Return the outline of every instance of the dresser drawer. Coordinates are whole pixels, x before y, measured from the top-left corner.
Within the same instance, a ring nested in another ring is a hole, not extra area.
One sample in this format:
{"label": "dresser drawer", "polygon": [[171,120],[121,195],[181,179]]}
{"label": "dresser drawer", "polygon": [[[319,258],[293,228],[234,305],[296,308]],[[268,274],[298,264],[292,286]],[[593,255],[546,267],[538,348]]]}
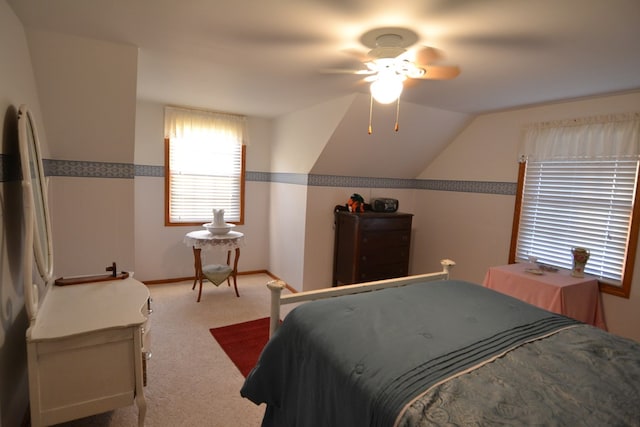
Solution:
{"label": "dresser drawer", "polygon": [[410,249],[408,245],[403,246],[388,248],[385,250],[376,250],[362,251],[359,259],[360,261],[360,269],[363,270],[369,266],[374,265],[383,265],[401,263],[405,264],[408,259]]}
{"label": "dresser drawer", "polygon": [[409,246],[411,234],[410,230],[390,231],[366,231],[362,233],[361,244],[361,251],[368,254],[374,251],[382,251],[394,248],[394,247]]}
{"label": "dresser drawer", "polygon": [[374,217],[361,219],[361,231],[375,230],[379,231],[388,230],[411,230],[412,217],[401,217]]}

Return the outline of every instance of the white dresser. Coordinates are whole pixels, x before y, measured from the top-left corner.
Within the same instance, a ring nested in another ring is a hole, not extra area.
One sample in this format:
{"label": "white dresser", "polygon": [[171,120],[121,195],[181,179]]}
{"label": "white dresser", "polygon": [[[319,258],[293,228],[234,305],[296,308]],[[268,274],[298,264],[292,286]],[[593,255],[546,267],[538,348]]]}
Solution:
{"label": "white dresser", "polygon": [[[46,183],[35,123],[28,107],[21,104],[17,115],[25,229],[24,234],[23,271],[25,307],[30,322],[26,334],[31,426],[38,427],[80,418],[136,403],[138,407],[138,424],[143,427],[146,410],[144,391],[146,360],[150,356],[149,335],[150,298],[147,287],[124,272],[118,274],[115,261],[105,271],[112,271],[113,275],[92,276],[60,281],[67,283],[89,282],[81,284],[53,285],[53,250]],[[33,283],[34,264],[44,284],[44,298],[40,298],[40,288]]]}
{"label": "white dresser", "polygon": [[146,360],[150,357],[149,336],[150,329],[149,316],[151,312],[149,292],[146,286],[133,278],[66,286],[54,286],[48,291],[32,325],[26,332],[31,412],[31,425],[35,427],[54,424],[95,414],[136,403],[139,412],[138,425],[143,426],[146,408],[143,389],[145,378]]}

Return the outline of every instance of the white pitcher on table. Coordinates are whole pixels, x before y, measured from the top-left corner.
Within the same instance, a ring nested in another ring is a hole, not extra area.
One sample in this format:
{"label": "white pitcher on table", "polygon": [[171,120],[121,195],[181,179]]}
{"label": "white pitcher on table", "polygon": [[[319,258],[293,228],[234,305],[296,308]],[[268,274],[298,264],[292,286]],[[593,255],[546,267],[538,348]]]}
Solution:
{"label": "white pitcher on table", "polygon": [[213,209],[213,225],[216,226],[222,226],[226,225],[224,218],[224,209]]}

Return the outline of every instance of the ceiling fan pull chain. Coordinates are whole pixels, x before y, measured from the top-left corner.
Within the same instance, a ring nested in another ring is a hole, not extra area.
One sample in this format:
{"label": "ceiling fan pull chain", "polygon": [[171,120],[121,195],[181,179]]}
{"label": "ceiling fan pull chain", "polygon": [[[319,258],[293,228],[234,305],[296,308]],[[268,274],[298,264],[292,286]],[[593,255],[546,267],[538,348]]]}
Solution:
{"label": "ceiling fan pull chain", "polygon": [[369,119],[368,134],[371,135],[372,133],[372,115],[373,101],[373,97],[374,96],[370,95],[370,106]]}
{"label": "ceiling fan pull chain", "polygon": [[394,128],[395,132],[398,132],[399,128],[399,111],[400,103],[400,99],[398,96],[397,102],[396,117],[395,126]]}

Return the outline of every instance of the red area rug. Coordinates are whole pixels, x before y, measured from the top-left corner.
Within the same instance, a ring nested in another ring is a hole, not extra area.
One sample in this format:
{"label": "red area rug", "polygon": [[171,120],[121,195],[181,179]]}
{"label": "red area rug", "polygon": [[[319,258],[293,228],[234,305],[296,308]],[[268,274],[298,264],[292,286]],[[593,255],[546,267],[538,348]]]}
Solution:
{"label": "red area rug", "polygon": [[255,365],[264,346],[268,342],[269,328],[269,318],[262,318],[256,320],[210,329],[210,332],[226,353],[238,368],[245,378]]}

